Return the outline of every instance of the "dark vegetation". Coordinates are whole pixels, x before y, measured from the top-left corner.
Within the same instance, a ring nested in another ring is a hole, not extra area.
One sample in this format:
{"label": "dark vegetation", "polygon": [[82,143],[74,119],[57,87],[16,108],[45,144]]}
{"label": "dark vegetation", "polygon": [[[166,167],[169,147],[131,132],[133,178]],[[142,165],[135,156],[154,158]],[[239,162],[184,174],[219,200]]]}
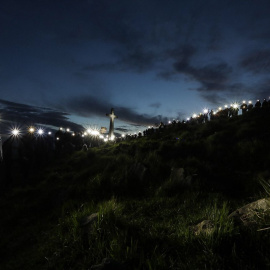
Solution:
{"label": "dark vegetation", "polygon": [[[92,265],[99,264],[103,258],[110,258],[121,264],[124,269],[270,269],[270,230],[259,231],[239,226],[227,218],[228,214],[247,203],[269,196],[260,183],[261,179],[267,181],[270,175],[270,112],[268,108],[249,112],[244,115],[227,119],[218,119],[202,124],[171,125],[152,135],[114,144],[108,144],[85,151],[79,151],[51,159],[44,167],[34,170],[27,180],[20,178],[19,173],[9,189],[2,185],[0,205],[1,212],[0,229],[1,269],[90,269]],[[214,233],[195,236],[190,228],[207,218],[214,222]],[[185,176],[192,180],[190,185],[184,185],[171,176],[171,168],[184,168]],[[82,226],[84,219],[94,213],[98,213],[98,219],[90,225]],[[261,227],[268,227],[270,219],[266,216],[259,220]]]}

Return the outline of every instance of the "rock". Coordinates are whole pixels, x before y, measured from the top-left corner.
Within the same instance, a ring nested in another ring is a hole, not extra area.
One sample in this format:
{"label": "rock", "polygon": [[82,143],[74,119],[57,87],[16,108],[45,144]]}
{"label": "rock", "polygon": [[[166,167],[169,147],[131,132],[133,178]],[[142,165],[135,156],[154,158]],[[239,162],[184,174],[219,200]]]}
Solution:
{"label": "rock", "polygon": [[146,167],[141,163],[136,163],[132,165],[129,169],[127,173],[127,177],[137,178],[135,179],[138,179],[141,183],[144,179],[145,181],[146,174],[148,171],[147,167]]}
{"label": "rock", "polygon": [[124,268],[123,264],[120,263],[112,259],[108,258],[105,258],[103,259],[101,264],[91,266],[90,270],[91,269],[100,270],[124,270]]}
{"label": "rock", "polygon": [[89,216],[88,216],[84,219],[83,220],[81,224],[81,227],[88,226],[92,224],[98,220],[98,213],[94,213],[92,214]]}
{"label": "rock", "polygon": [[177,182],[178,183],[185,187],[190,187],[192,184],[193,180],[191,175],[190,175],[186,177],[185,176],[184,172],[184,168],[174,168],[174,166],[171,170],[170,178],[173,182]]}
{"label": "rock", "polygon": [[258,225],[255,219],[256,214],[259,212],[265,212],[270,210],[270,199],[268,198],[264,198],[248,204],[242,207],[231,213],[228,217],[234,219],[234,221],[245,226],[254,226]]}
{"label": "rock", "polygon": [[205,234],[209,235],[213,233],[214,229],[214,225],[212,221],[210,220],[205,220],[196,225],[191,227],[191,229],[194,233],[196,235]]}

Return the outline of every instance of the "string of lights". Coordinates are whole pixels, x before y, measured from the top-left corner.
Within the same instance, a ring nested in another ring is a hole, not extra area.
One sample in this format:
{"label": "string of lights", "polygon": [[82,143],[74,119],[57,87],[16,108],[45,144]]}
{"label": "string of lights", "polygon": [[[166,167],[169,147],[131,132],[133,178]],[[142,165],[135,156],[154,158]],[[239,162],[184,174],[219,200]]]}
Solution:
{"label": "string of lights", "polygon": [[[102,133],[102,128],[92,127],[87,127],[84,131],[78,132],[71,131],[70,128],[66,128],[60,127],[58,131],[68,133],[72,136],[90,137],[97,139],[103,140],[105,142],[113,141],[118,138],[114,134],[110,136]],[[10,128],[9,135],[16,138],[24,135],[25,134],[29,134],[38,137],[48,136],[52,136],[53,132],[51,130],[46,132],[46,128],[42,127],[29,126],[26,130],[17,126]],[[203,115],[209,115],[211,114],[215,115],[224,110],[228,109],[239,110],[239,108],[243,108],[243,104],[253,107],[251,99],[247,102],[244,100],[241,107],[240,103],[235,102],[229,105],[224,105],[223,107],[219,107],[215,110],[211,110],[207,108],[204,108],[201,113],[195,113],[190,117],[186,119],[187,122],[193,119],[198,118]],[[120,138],[124,139],[127,136],[132,136],[132,134],[122,134]],[[58,135],[54,138],[58,141],[61,139]],[[168,121],[168,124],[172,124],[172,121]],[[153,126],[148,126],[148,128],[153,128]],[[142,133],[138,130],[138,134]],[[135,131],[134,135],[136,136],[137,134]],[[261,102],[258,99],[257,102]],[[177,119],[176,122],[180,122]],[[270,97],[268,102],[270,102]]]}

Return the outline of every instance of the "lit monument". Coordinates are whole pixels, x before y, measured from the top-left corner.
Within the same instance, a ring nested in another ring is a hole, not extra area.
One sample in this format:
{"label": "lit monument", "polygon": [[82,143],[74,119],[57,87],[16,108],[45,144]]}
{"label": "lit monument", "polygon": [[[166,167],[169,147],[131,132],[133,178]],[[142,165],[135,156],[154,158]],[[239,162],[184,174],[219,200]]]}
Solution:
{"label": "lit monument", "polygon": [[114,110],[115,109],[111,108],[111,112],[112,113],[108,114],[105,115],[110,117],[110,123],[109,134],[109,138],[113,138],[114,136],[114,119],[119,117],[114,114]]}

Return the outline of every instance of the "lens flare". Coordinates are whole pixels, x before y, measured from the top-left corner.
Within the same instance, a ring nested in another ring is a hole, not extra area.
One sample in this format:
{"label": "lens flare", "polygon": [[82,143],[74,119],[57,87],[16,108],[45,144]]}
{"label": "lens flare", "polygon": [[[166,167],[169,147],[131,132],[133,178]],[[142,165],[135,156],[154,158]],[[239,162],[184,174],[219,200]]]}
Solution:
{"label": "lens flare", "polygon": [[44,135],[44,130],[41,128],[40,128],[37,130],[37,134],[40,136]]}
{"label": "lens flare", "polygon": [[12,136],[16,137],[20,136],[20,132],[21,133],[19,129],[18,128],[14,128],[14,130],[13,128],[11,132]]}

